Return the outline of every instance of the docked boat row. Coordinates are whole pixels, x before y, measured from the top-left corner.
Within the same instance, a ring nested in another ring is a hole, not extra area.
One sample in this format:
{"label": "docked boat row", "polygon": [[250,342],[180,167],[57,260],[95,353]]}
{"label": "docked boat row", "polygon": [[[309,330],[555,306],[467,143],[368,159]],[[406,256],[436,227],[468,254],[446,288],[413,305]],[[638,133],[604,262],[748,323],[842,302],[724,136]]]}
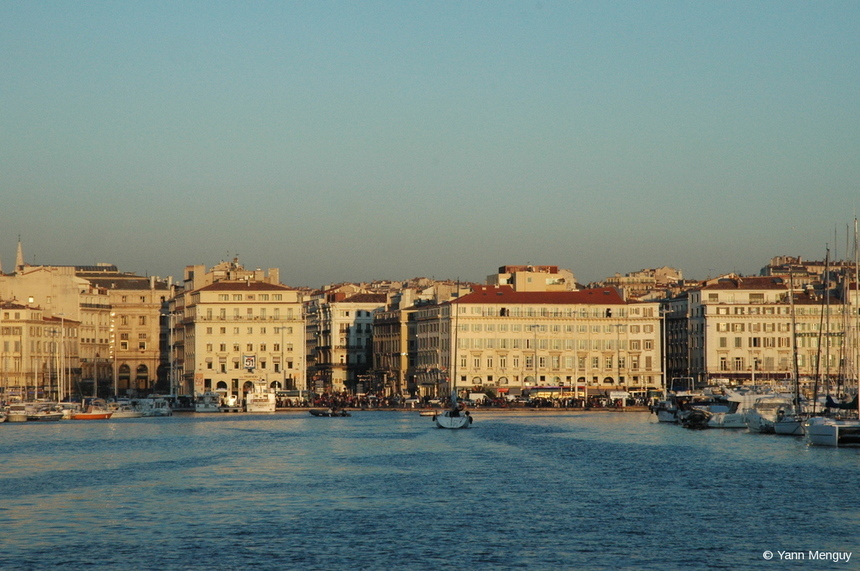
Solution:
{"label": "docked boat row", "polygon": [[121,399],[110,401],[98,398],[87,398],[80,402],[49,402],[45,401],[29,402],[16,402],[0,408],[0,422],[21,422],[34,421],[38,422],[68,420],[99,420],[166,416],[173,414],[167,399],[156,397],[139,399]]}
{"label": "docked boat row", "polygon": [[246,395],[243,403],[234,395],[227,395],[217,391],[206,391],[195,400],[193,411],[199,413],[243,412],[254,413],[276,413],[277,401],[276,392],[272,389],[266,387],[265,381],[261,381],[255,384],[254,389]]}
{"label": "docked boat row", "polygon": [[746,429],[751,433],[770,434],[803,437],[809,445],[834,447],[860,445],[860,412],[856,395],[850,402],[838,402],[827,396],[812,402],[796,394],[749,390],[725,389],[721,394],[684,392],[672,393],[651,409],[660,422],[674,423],[689,429],[727,428]]}

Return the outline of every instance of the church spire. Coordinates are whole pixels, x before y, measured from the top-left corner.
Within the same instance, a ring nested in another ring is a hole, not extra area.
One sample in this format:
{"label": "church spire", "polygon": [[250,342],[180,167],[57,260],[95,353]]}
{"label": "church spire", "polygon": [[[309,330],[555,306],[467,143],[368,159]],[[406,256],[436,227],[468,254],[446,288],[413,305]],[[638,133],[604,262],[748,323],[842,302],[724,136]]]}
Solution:
{"label": "church spire", "polygon": [[20,236],[19,234],[18,240],[16,260],[16,271],[22,271],[24,267],[24,261],[23,250]]}

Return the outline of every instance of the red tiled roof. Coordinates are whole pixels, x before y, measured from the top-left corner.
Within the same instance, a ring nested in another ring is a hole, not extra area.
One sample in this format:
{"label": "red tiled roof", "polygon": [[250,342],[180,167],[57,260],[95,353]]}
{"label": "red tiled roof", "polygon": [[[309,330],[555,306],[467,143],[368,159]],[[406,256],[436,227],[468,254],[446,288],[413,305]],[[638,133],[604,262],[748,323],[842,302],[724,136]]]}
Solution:
{"label": "red tiled roof", "polygon": [[246,281],[243,280],[239,281],[221,281],[202,287],[198,291],[254,291],[291,291],[291,289],[285,286],[262,282]]}
{"label": "red tiled roof", "polygon": [[379,303],[384,304],[387,300],[387,294],[365,293],[360,293],[349,297],[341,301],[340,303]]}
{"label": "red tiled roof", "polygon": [[588,304],[616,305],[627,304],[615,288],[595,288],[576,291],[540,292],[517,292],[509,285],[493,286],[486,286],[480,285],[475,287],[473,292],[451,301],[451,303],[469,303],[480,304],[495,303],[518,304],[551,304],[555,305],[570,304]]}
{"label": "red tiled roof", "polygon": [[775,289],[782,290],[786,289],[786,282],[783,277],[775,276],[769,276],[765,277],[744,277],[722,278],[715,282],[704,286],[700,289],[715,290],[724,290]]}

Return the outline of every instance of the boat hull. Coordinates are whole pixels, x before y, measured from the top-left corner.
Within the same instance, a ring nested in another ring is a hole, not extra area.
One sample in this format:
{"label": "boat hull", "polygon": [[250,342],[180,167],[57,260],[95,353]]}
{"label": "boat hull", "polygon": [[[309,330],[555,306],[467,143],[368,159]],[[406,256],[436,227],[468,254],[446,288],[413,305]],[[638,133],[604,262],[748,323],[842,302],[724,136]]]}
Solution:
{"label": "boat hull", "polygon": [[807,443],[816,446],[836,446],[860,445],[860,420],[842,420],[820,417],[816,417],[806,421],[803,426]]}
{"label": "boat hull", "polygon": [[348,417],[352,415],[348,412],[343,410],[338,411],[334,411],[322,409],[312,409],[308,411],[312,416],[319,417]]}
{"label": "boat hull", "polygon": [[74,420],[105,420],[111,418],[112,414],[111,412],[82,412],[72,414],[71,417]]}
{"label": "boat hull", "polygon": [[802,436],[804,433],[802,420],[798,418],[784,418],[773,423],[774,434],[796,436]]}
{"label": "boat hull", "polygon": [[40,412],[28,416],[27,419],[29,421],[36,421],[40,422],[51,421],[57,421],[61,420],[64,416],[62,412]]}
{"label": "boat hull", "polygon": [[452,416],[448,411],[442,414],[434,416],[434,421],[437,428],[448,429],[466,429],[471,427],[472,421],[472,417],[467,414],[461,414],[457,416]]}

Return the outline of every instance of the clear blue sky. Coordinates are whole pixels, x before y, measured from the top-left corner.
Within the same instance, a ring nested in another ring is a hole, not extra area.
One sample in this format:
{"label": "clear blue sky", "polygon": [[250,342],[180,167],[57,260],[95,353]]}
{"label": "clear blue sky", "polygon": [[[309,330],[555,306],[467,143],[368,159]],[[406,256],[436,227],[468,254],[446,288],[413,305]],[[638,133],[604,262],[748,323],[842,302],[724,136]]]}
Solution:
{"label": "clear blue sky", "polygon": [[327,1],[225,2],[70,2],[5,0],[0,6],[0,262],[11,272],[19,233],[28,264],[116,264],[125,272],[180,277],[185,264],[214,264],[237,254],[246,267],[280,267],[282,281],[293,286],[421,276],[479,281],[504,264],[553,264],[570,269],[584,282],[650,267],[673,265],[693,279],[726,272],[754,273],[776,254],[823,259],[826,243],[842,258],[860,187],[860,5],[858,1],[517,2]]}

